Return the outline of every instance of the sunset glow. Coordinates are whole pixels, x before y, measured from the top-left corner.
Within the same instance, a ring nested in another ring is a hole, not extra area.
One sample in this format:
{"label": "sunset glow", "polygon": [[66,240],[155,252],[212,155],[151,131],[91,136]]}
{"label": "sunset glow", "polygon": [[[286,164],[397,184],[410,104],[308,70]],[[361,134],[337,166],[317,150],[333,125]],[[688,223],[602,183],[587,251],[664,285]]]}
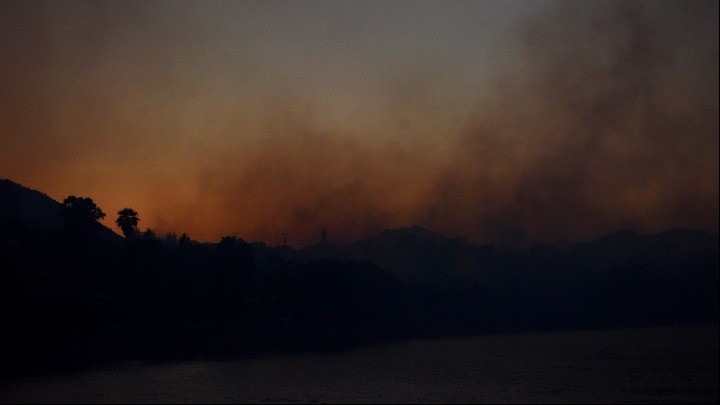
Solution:
{"label": "sunset glow", "polygon": [[[622,228],[651,232],[682,226],[718,233],[718,2],[636,2],[568,3],[551,1],[413,2],[24,2],[0,2],[0,178],[8,178],[61,200],[69,195],[90,196],[108,214],[129,206],[139,212],[141,229],[182,233],[210,241],[234,232],[245,239],[280,244],[284,233],[295,247],[315,241],[324,226],[335,242],[347,242],[388,228],[417,224],[482,243],[515,244],[576,241]],[[103,223],[120,233],[111,214]]]}

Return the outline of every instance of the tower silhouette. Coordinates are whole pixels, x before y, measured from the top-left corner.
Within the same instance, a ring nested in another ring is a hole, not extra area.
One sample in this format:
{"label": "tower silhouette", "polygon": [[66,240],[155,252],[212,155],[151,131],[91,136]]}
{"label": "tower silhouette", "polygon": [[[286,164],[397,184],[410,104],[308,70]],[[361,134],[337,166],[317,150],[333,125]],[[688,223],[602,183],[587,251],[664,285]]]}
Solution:
{"label": "tower silhouette", "polygon": [[327,231],[325,227],[323,227],[321,231],[321,237],[319,243],[320,244],[326,244],[328,243],[327,236]]}

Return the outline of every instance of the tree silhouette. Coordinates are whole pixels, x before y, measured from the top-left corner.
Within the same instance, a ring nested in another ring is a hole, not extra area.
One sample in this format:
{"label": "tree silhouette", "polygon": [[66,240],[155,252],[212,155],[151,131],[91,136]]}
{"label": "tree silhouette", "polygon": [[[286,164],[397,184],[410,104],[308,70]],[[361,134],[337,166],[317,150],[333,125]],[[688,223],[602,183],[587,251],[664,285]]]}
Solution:
{"label": "tree silhouette", "polygon": [[158,240],[156,233],[151,229],[147,228],[145,232],[142,233],[142,235],[143,241],[148,242],[157,242]]}
{"label": "tree silhouette", "polygon": [[68,234],[76,238],[84,238],[88,237],[98,230],[91,225],[96,221],[105,217],[105,213],[97,206],[91,198],[85,197],[78,197],[71,195],[63,200],[63,214],[65,217],[65,229]]}
{"label": "tree silhouette", "polygon": [[135,210],[126,207],[119,211],[118,212],[118,218],[116,219],[116,223],[120,228],[127,239],[133,238],[136,234],[136,227],[139,222],[139,218],[138,214]]}
{"label": "tree silhouette", "polygon": [[71,219],[83,222],[90,222],[99,220],[105,217],[105,213],[97,206],[91,198],[83,197],[78,197],[71,195],[63,201],[66,216]]}

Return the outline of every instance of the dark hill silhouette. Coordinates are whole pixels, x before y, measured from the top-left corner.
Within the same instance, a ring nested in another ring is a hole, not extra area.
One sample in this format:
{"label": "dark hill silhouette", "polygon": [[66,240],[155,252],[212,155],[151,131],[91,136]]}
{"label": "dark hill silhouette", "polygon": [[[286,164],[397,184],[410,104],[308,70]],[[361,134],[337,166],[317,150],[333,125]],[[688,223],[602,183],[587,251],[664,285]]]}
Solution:
{"label": "dark hill silhouette", "polygon": [[396,244],[411,243],[417,241],[437,243],[446,243],[450,240],[448,238],[436,232],[417,225],[411,226],[384,230],[374,237],[368,240],[374,243],[387,244],[395,243]]}
{"label": "dark hill silhouette", "polygon": [[665,262],[680,258],[688,259],[695,255],[705,253],[710,257],[718,254],[718,237],[714,235],[701,231],[685,229],[675,229],[653,234],[644,235],[625,230],[618,231],[594,240],[577,244],[571,247],[570,256],[575,259],[580,259],[592,265],[601,264],[619,266],[623,264],[652,261],[658,266],[667,267]]}
{"label": "dark hill silhouette", "polygon": [[718,237],[694,230],[678,229],[647,235],[624,230],[569,246],[535,245],[519,248],[479,246],[417,226],[389,230],[345,246],[334,245],[324,232],[318,243],[298,251],[286,245],[273,247],[260,242],[249,244],[237,236],[225,237],[218,243],[161,243],[149,232],[128,241],[96,222],[91,222],[104,236],[120,244],[96,243],[65,229],[62,205],[43,194],[7,180],[0,180],[0,316],[4,321],[4,334],[0,335],[0,356],[15,368],[42,365],[137,359],[186,359],[200,356],[225,359],[258,351],[324,349],[402,339],[479,333],[718,322]]}
{"label": "dark hill silhouette", "polygon": [[0,223],[14,217],[34,229],[55,231],[63,228],[64,224],[64,220],[62,216],[62,205],[41,192],[30,189],[7,179],[0,179]]}
{"label": "dark hill silhouette", "polygon": [[654,235],[653,238],[654,243],[663,243],[668,244],[687,250],[712,250],[718,248],[718,236],[706,232],[688,229],[671,229]]}
{"label": "dark hill silhouette", "polygon": [[453,284],[459,282],[466,281],[473,276],[471,268],[474,264],[483,262],[493,250],[488,247],[479,247],[468,244],[462,239],[452,239],[435,232],[419,226],[412,226],[403,228],[386,230],[373,237],[353,243],[346,248],[348,256],[356,259],[373,261],[393,274],[400,279],[408,282],[422,284]]}
{"label": "dark hill silhouette", "polygon": [[699,249],[704,250],[717,248],[718,236],[706,232],[689,229],[672,229],[653,234],[642,234],[623,229],[611,233],[591,241],[578,243],[577,248],[604,249],[611,249],[630,250],[634,248],[645,248],[662,244],[680,249],[695,250]]}
{"label": "dark hill silhouette", "polygon": [[[0,179],[0,224],[10,220],[18,221],[35,230],[45,233],[56,233],[64,229],[65,223],[62,204],[43,193],[26,187],[7,179]],[[104,241],[119,242],[124,239],[112,230],[98,222],[94,222],[89,225],[93,227],[94,234]]]}
{"label": "dark hill silhouette", "polygon": [[338,246],[328,240],[326,231],[324,228],[318,242],[303,249],[299,253],[298,258],[303,261],[324,259],[339,260],[348,259],[348,256],[346,252]]}

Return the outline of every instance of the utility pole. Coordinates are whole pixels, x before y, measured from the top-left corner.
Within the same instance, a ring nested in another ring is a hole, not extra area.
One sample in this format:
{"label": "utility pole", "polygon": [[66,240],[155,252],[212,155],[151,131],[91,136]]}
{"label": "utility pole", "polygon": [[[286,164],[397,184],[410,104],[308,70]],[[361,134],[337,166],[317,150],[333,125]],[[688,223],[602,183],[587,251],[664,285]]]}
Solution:
{"label": "utility pole", "polygon": [[287,234],[285,233],[283,233],[283,246],[287,246],[286,239]]}

